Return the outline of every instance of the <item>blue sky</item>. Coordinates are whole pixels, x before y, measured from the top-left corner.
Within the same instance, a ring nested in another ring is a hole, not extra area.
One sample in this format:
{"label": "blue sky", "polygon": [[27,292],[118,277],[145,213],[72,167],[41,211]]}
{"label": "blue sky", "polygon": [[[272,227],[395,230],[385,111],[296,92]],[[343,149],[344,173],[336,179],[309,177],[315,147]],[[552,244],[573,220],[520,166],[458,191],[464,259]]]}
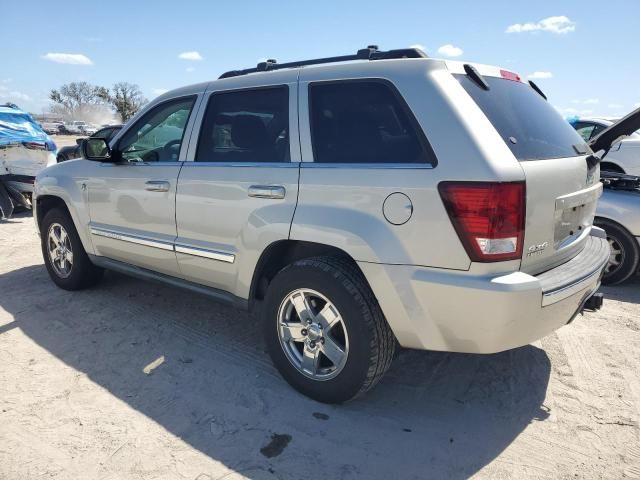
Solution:
{"label": "blue sky", "polygon": [[252,1],[217,2],[211,1],[138,1],[78,2],[66,0],[62,2],[12,1],[0,4],[0,17],[11,20],[2,23],[2,43],[0,59],[0,102],[11,101],[37,114],[46,109],[48,92],[66,82],[83,80],[108,87],[119,80],[137,83],[149,99],[168,88],[213,79],[226,70],[253,66],[263,58],[276,58],[278,62],[351,53],[373,42],[384,49],[423,45],[430,56],[461,59],[506,67],[526,77],[533,74],[553,104],[565,114],[621,115],[640,105],[637,23],[640,13],[640,1],[625,1],[447,2],[407,1],[335,1],[310,2],[282,0],[278,2]]}

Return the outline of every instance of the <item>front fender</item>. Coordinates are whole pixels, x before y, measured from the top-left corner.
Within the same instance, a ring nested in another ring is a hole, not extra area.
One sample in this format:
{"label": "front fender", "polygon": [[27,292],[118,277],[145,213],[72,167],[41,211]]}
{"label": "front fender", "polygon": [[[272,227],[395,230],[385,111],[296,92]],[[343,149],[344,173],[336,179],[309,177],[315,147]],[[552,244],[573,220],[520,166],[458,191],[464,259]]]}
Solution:
{"label": "front fender", "polygon": [[86,252],[94,254],[94,248],[88,232],[88,226],[90,219],[90,215],[86,192],[83,186],[86,182],[86,177],[82,175],[82,162],[74,161],[55,165],[44,170],[37,176],[34,189],[34,217],[38,222],[38,202],[46,196],[56,197],[62,200],[65,204],[73,221]]}

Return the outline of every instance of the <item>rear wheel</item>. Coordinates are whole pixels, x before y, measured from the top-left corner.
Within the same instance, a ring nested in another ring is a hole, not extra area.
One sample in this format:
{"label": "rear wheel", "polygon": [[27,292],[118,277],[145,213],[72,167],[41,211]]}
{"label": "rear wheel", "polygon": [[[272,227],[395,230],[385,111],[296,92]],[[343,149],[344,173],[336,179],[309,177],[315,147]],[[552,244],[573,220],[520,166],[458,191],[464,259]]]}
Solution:
{"label": "rear wheel", "polygon": [[377,302],[361,273],[350,260],[339,257],[318,257],[299,261],[284,268],[272,281],[267,292],[263,311],[266,342],[274,363],[285,379],[300,392],[316,400],[327,403],[341,403],[352,399],[372,388],[382,377],[389,367],[394,354],[396,342]]}
{"label": "rear wheel", "polygon": [[57,209],[52,209],[44,216],[41,226],[41,244],[44,261],[48,272],[51,278],[56,285],[66,290],[80,290],[97,284],[103,276],[103,269],[92,264],[85,251],[72,220],[64,211]]}
{"label": "rear wheel", "polygon": [[636,240],[625,228],[614,222],[603,219],[596,219],[594,222],[595,225],[605,230],[610,247],[610,257],[601,283],[611,285],[620,283],[626,280],[637,271],[640,257],[640,249]]}

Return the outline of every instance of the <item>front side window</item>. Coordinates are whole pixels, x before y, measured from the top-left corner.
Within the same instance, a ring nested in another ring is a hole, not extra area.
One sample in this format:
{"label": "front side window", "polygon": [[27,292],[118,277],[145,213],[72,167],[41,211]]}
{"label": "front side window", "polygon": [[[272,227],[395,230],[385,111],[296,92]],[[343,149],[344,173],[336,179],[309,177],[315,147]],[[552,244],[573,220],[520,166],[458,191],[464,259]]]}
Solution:
{"label": "front side window", "polygon": [[195,160],[199,162],[285,162],[290,160],[289,139],[289,101],[288,86],[247,90],[213,94],[210,99],[203,119]]}
{"label": "front side window", "polygon": [[162,103],[151,110],[129,130],[125,134],[119,142],[119,149],[122,153],[123,161],[160,161],[171,162],[178,161],[182,144],[183,137],[190,113],[195,101],[195,97],[189,97]]}
{"label": "front side window", "polygon": [[345,81],[311,84],[309,88],[311,134],[315,163],[423,163],[435,165],[435,156],[415,119],[397,92],[387,82],[372,80]]}

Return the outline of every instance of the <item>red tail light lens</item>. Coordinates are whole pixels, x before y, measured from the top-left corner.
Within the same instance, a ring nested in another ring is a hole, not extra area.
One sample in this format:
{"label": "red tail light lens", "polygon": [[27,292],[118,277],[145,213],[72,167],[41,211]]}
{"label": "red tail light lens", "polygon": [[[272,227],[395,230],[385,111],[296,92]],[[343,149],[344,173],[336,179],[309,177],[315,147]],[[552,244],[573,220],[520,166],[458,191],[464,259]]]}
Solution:
{"label": "red tail light lens", "polygon": [[493,262],[520,259],[522,254],[526,202],[524,182],[497,183],[481,182],[443,182],[439,184],[439,191],[450,218],[471,260],[475,262]]}

